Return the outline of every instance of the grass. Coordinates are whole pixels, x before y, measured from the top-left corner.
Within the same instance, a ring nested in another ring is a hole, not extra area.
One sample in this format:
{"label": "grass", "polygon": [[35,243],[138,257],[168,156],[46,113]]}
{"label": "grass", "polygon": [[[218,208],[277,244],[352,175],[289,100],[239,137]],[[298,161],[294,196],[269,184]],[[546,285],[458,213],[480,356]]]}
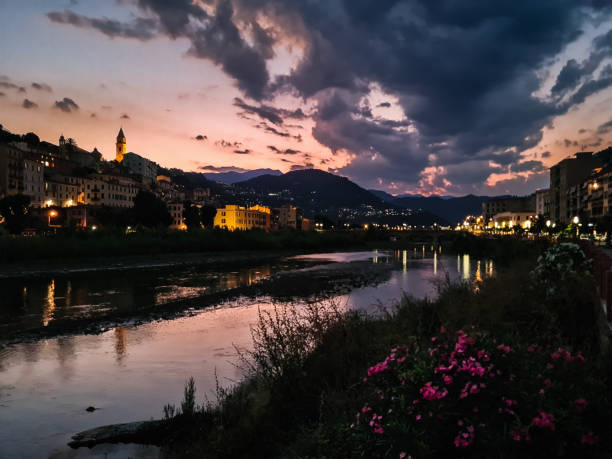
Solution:
{"label": "grass", "polygon": [[[602,318],[591,275],[573,270],[544,279],[535,271],[537,251],[535,245],[529,256],[522,256],[476,287],[470,284],[441,285],[438,300],[431,301],[403,298],[394,312],[375,317],[342,310],[331,302],[298,310],[287,306],[270,314],[261,314],[253,333],[253,351],[242,352],[246,381],[231,389],[220,392],[218,404],[208,404],[190,413],[171,417],[163,453],[170,457],[396,457],[407,449],[417,457],[447,457],[450,453],[466,457],[527,457],[577,453],[584,457],[607,457],[612,440],[607,428],[610,422],[608,350],[601,338]],[[477,439],[471,439],[469,431],[457,432],[457,421],[475,422],[477,415],[465,411],[463,399],[455,394],[431,409],[444,419],[422,432],[411,410],[412,404],[396,405],[400,413],[390,425],[385,422],[386,433],[374,432],[367,425],[355,428],[355,413],[382,407],[384,400],[419,399],[424,383],[440,377],[433,370],[432,338],[441,340],[441,326],[453,337],[456,330],[467,330],[476,337],[475,345],[487,350],[506,374],[482,396],[481,406],[488,407],[523,380],[527,381],[514,396],[521,403],[514,420],[493,422],[488,430],[477,424]],[[377,380],[364,381],[370,367],[384,360],[400,346],[406,346],[412,357]],[[549,350],[561,347],[586,358],[584,366],[549,370]],[[533,388],[544,383],[536,376],[546,371],[557,371],[550,396],[542,397]],[[584,391],[593,408],[578,414],[565,402]],[[557,431],[537,426],[538,408],[556,415]],[[503,348],[494,347],[501,343],[510,346],[515,363],[508,366]],[[468,444],[457,449],[452,443],[453,436],[466,434]],[[531,345],[541,350],[537,358],[530,352]],[[450,438],[449,421],[454,422]],[[552,282],[555,288],[542,288]]]}

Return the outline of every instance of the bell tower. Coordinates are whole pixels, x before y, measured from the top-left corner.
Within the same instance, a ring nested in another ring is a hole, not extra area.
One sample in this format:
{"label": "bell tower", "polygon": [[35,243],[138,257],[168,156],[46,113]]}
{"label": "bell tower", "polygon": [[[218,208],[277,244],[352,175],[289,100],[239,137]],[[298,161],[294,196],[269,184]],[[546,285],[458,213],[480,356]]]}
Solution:
{"label": "bell tower", "polygon": [[120,163],[122,162],[124,154],[126,153],[126,139],[124,134],[122,128],[121,128],[117,136],[116,147],[116,161]]}

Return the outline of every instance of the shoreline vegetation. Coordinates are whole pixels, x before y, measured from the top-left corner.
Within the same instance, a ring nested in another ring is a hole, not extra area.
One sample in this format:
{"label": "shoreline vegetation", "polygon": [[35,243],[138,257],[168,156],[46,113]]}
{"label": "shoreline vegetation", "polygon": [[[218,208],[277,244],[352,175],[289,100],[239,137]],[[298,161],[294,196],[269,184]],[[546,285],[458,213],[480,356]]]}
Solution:
{"label": "shoreline vegetation", "polygon": [[335,231],[315,232],[289,231],[265,232],[260,230],[230,231],[219,229],[192,230],[184,232],[165,230],[146,230],[130,233],[98,230],[85,233],[68,233],[49,236],[0,236],[0,270],[15,272],[40,263],[59,269],[69,263],[76,264],[80,260],[101,266],[112,266],[116,258],[128,265],[132,256],[138,262],[138,257],[160,257],[188,253],[190,258],[197,258],[197,254],[237,253],[247,251],[261,253],[267,251],[289,251],[297,253],[363,249],[396,249],[411,248],[419,244],[440,245],[452,252],[482,255],[503,260],[508,256],[513,257],[531,250],[531,243],[518,238],[483,238],[462,232],[442,231],[410,231],[398,233],[377,230],[357,231]]}
{"label": "shoreline vegetation", "polygon": [[[162,457],[400,457],[610,457],[612,438],[610,327],[603,314],[588,261],[575,244],[558,244],[548,247],[531,242],[528,251],[509,251],[506,264],[493,277],[477,283],[440,284],[437,300],[402,298],[394,311],[375,317],[341,309],[332,303],[314,304],[303,309],[279,308],[270,314],[261,313],[253,332],[253,350],[239,350],[245,380],[231,388],[217,387],[217,401],[199,403],[193,379],[187,382],[181,407],[167,405],[163,408],[164,420],[138,426],[138,435],[114,437],[107,428],[98,429],[95,438],[85,432],[74,437],[73,447],[119,440],[161,445]],[[88,443],[79,443],[78,438],[88,438]]]}

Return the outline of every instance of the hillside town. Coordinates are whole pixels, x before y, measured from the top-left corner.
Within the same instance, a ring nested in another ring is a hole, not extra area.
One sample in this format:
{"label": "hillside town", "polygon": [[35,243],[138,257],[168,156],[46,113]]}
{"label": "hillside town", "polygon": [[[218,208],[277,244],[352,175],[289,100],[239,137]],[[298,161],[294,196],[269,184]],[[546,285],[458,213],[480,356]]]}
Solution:
{"label": "hillside town", "polygon": [[[0,198],[19,195],[29,198],[28,206],[32,217],[47,223],[48,227],[98,228],[109,210],[133,208],[139,193],[149,193],[164,203],[171,218],[169,227],[178,230],[187,230],[187,212],[199,214],[205,209],[213,210],[212,226],[232,230],[243,230],[257,228],[267,231],[287,228],[307,231],[315,228],[312,219],[306,218],[300,208],[288,204],[273,208],[258,205],[244,206],[232,203],[221,206],[222,199],[211,193],[211,188],[189,187],[173,182],[172,177],[157,163],[141,155],[127,151],[127,140],[122,127],[117,134],[114,159],[105,159],[96,147],[90,152],[78,146],[74,139],[60,136],[58,145],[41,141],[33,132],[19,137],[3,131],[4,137],[0,143]],[[201,220],[197,217],[194,224],[200,224]]]}

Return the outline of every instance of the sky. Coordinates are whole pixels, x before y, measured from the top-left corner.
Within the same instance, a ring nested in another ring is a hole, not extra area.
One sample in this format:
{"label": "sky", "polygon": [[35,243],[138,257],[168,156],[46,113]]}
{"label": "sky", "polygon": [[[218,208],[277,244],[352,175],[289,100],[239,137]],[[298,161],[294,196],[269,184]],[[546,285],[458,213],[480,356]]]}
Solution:
{"label": "sky", "polygon": [[42,139],[56,143],[61,133],[89,151],[96,146],[106,159],[113,159],[117,132],[123,127],[128,149],[168,167],[205,172],[270,168],[285,171],[314,167],[348,177],[360,185],[397,194],[410,193],[456,195],[526,194],[548,186],[548,167],[578,151],[597,151],[612,145],[612,2],[605,0],[500,0],[493,2],[474,0],[189,0],[0,0],[0,124],[14,133],[36,132]]}

